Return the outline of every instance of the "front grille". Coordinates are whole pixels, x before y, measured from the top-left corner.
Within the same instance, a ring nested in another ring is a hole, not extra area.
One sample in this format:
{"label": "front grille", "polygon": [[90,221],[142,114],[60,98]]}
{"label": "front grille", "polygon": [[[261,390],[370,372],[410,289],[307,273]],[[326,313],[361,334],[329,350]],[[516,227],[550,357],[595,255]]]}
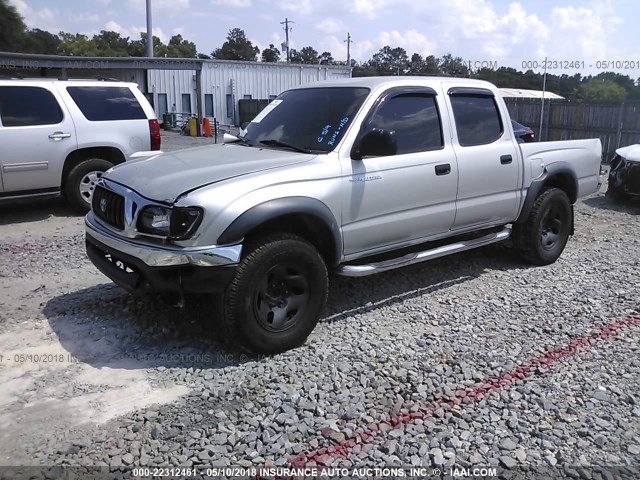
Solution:
{"label": "front grille", "polygon": [[118,229],[123,230],[124,228],[124,198],[120,195],[113,192],[102,187],[97,186],[93,194],[92,205],[93,213],[102,220]]}

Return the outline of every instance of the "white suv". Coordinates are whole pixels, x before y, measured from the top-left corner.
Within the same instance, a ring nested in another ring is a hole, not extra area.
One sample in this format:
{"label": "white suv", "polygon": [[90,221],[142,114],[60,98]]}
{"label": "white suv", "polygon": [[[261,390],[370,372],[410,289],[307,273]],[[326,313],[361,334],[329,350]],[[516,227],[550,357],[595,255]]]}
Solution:
{"label": "white suv", "polygon": [[20,79],[0,79],[0,200],[12,198],[62,193],[73,207],[83,213],[89,210],[95,183],[104,171],[131,158],[136,151],[160,150],[160,134],[158,122],[153,109],[136,84],[116,81],[87,80]]}

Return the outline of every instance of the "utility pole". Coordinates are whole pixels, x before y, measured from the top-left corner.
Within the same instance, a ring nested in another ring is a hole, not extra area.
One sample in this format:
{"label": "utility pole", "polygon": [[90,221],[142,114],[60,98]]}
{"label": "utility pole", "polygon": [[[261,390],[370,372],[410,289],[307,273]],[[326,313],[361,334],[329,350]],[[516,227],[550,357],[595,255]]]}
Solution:
{"label": "utility pole", "polygon": [[538,142],[542,141],[543,115],[544,117],[544,105],[546,86],[547,68],[546,70],[547,63],[547,59],[545,56],[545,65],[543,79],[543,86],[541,102],[540,125],[538,136]]}
{"label": "utility pole", "polygon": [[350,59],[350,44],[354,42],[351,40],[350,33],[348,32],[346,40],[343,41],[347,43],[347,66],[351,66]]}
{"label": "utility pole", "polygon": [[147,25],[146,54],[147,57],[154,57],[153,50],[153,45],[152,22],[152,17],[151,0],[146,0],[146,21]]}
{"label": "utility pole", "polygon": [[291,31],[291,27],[289,27],[290,22],[291,23],[296,23],[287,19],[286,17],[284,22],[280,22],[281,25],[284,25],[285,36],[286,40],[285,41],[282,45],[283,49],[286,49],[286,56],[287,62],[288,64],[290,60],[290,56],[289,51],[290,51],[289,44],[289,32]]}

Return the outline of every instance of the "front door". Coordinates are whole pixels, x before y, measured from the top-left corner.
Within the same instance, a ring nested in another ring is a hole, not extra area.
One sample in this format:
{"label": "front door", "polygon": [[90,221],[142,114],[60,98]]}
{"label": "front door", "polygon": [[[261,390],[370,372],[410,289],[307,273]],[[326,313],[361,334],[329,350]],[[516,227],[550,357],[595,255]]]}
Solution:
{"label": "front door", "polygon": [[427,88],[391,89],[384,93],[361,128],[361,135],[374,128],[394,133],[397,141],[397,151],[394,156],[366,157],[361,160],[343,159],[343,173],[346,185],[343,206],[343,235],[345,255],[361,255],[384,249],[392,245],[406,244],[448,231],[454,222],[458,171],[455,156],[447,135],[443,134],[442,122],[436,92]]}
{"label": "front door", "polygon": [[12,86],[0,86],[0,167],[2,171],[2,181],[5,192],[38,190],[60,186],[63,164],[68,154],[76,148],[76,138],[74,124],[70,117],[52,91],[38,86]]}

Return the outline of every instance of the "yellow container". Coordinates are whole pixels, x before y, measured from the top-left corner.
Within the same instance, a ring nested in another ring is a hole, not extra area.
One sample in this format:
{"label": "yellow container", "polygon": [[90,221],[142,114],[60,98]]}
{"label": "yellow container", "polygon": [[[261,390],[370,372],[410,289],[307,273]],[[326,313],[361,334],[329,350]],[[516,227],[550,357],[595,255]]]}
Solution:
{"label": "yellow container", "polygon": [[190,136],[196,137],[198,135],[197,130],[197,120],[195,117],[191,117],[188,121]]}

